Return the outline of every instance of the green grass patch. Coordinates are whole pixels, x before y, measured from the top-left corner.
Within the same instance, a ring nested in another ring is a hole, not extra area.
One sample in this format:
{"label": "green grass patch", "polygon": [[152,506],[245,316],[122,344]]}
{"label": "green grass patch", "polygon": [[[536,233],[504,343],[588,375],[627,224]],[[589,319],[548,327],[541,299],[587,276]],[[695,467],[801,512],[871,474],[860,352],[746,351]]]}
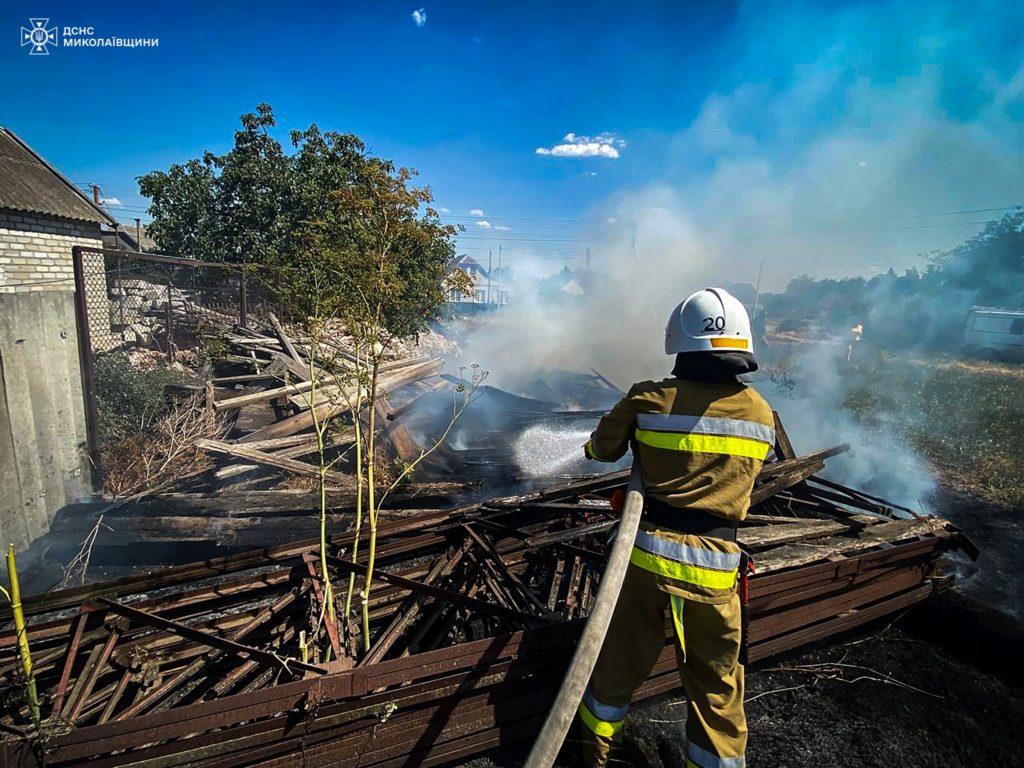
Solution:
{"label": "green grass patch", "polygon": [[848,370],[849,383],[844,404],[866,426],[886,426],[898,430],[935,467],[943,484],[990,502],[1024,508],[1024,368],[938,358],[909,357],[885,354],[875,359],[866,359]]}

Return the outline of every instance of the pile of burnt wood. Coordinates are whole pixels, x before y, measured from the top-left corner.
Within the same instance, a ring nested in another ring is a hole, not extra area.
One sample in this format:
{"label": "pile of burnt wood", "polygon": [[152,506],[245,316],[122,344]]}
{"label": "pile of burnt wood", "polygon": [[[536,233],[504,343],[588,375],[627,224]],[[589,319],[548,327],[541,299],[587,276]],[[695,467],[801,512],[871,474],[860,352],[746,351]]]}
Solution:
{"label": "pile of burnt wood", "polygon": [[[2,718],[6,764],[167,766],[390,766],[439,764],[534,735],[556,691],[600,582],[610,536],[617,522],[608,498],[628,480],[623,472],[524,495],[499,498],[447,510],[409,508],[384,513],[377,535],[376,564],[368,599],[369,637],[363,637],[357,608],[366,577],[366,530],[354,561],[352,533],[333,535],[324,554],[316,541],[304,541],[24,599],[31,648],[44,722],[37,728],[29,717],[13,628],[0,633],[0,681],[8,704]],[[795,458],[780,424],[776,460],[766,463],[739,539],[758,569],[750,584],[744,652],[752,662],[893,614],[925,598],[946,579],[938,572],[942,551],[973,547],[952,525],[818,477],[824,461],[843,447]],[[669,626],[665,650],[639,694],[640,699],[678,691]],[[333,587],[333,606],[325,606],[324,561]],[[351,579],[355,596],[346,615],[346,596]]]}

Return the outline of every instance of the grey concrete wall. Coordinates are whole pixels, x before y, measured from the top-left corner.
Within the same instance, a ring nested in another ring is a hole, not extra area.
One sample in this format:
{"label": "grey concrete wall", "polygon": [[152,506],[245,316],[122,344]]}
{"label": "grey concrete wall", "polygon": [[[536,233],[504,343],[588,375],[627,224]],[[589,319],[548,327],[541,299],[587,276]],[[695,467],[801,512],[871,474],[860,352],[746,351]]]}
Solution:
{"label": "grey concrete wall", "polygon": [[20,549],[47,531],[55,513],[61,506],[91,493],[82,390],[77,344],[73,293],[48,291],[0,294],[0,546],[12,542]]}

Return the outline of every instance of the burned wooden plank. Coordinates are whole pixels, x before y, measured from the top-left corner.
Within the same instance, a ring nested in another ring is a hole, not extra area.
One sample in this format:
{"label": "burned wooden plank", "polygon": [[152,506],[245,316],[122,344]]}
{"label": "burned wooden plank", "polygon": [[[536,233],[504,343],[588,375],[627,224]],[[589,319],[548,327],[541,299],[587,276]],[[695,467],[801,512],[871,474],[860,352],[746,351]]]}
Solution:
{"label": "burned wooden plank", "polygon": [[751,494],[751,504],[755,505],[773,496],[779,492],[797,485],[824,468],[824,463],[804,465],[794,471],[775,475],[765,482],[755,486]]}
{"label": "burned wooden plank", "polygon": [[[374,572],[374,578],[415,592],[419,592],[438,599],[461,604],[488,615],[497,615],[517,620],[529,626],[547,623],[544,618],[512,609],[503,608],[480,600],[472,599],[454,591],[438,588],[380,570]],[[365,576],[367,571],[366,567],[334,556],[328,556],[328,562],[345,572]]]}
{"label": "burned wooden plank", "polygon": [[932,518],[922,518],[884,523],[867,528],[857,536],[849,537],[838,536],[807,544],[799,543],[789,544],[761,555],[758,559],[758,567],[760,572],[768,572],[810,563],[839,554],[844,554],[866,549],[912,537],[935,532],[944,528],[944,521]]}
{"label": "burned wooden plank", "polygon": [[812,453],[802,457],[764,463],[758,479],[763,480],[780,475],[804,471],[811,466],[823,465],[825,460],[849,451],[849,444],[843,444]]}
{"label": "burned wooden plank", "polygon": [[[196,446],[204,450],[266,465],[285,470],[301,476],[317,479],[320,477],[320,469],[313,465],[261,451],[252,449],[242,444],[232,444],[217,440],[202,438],[196,441]],[[331,470],[325,470],[324,475],[330,482],[336,485],[347,485],[351,483],[351,478]]]}
{"label": "burned wooden plank", "polygon": [[[314,423],[313,410],[307,410],[293,416],[252,432],[239,439],[241,443],[263,440],[291,435],[311,428]],[[443,366],[443,360],[433,359],[426,362],[409,366],[383,377],[379,383],[379,388],[382,393],[387,392],[421,379],[437,374]],[[334,397],[332,393],[328,393],[329,400],[318,403],[315,410],[317,419],[322,422],[349,410],[347,403],[353,401],[355,394],[354,389],[344,390],[343,396]]]}
{"label": "burned wooden plank", "polygon": [[[375,644],[358,664],[363,665],[374,663],[382,659],[405,631],[417,618],[425,602],[425,595],[416,593],[407,598],[398,609],[392,622],[377,639]],[[422,583],[432,585],[445,579],[456,568],[471,545],[471,540],[467,539],[449,556],[440,558],[429,571]]]}
{"label": "burned wooden plank", "polygon": [[158,615],[137,609],[108,598],[99,598],[99,602],[112,611],[120,614],[134,621],[159,628],[221,651],[258,659],[266,663],[279,665],[291,673],[294,670],[319,674],[325,674],[326,670],[318,666],[304,663],[298,660],[280,656],[240,643],[233,639],[221,637],[162,617]]}

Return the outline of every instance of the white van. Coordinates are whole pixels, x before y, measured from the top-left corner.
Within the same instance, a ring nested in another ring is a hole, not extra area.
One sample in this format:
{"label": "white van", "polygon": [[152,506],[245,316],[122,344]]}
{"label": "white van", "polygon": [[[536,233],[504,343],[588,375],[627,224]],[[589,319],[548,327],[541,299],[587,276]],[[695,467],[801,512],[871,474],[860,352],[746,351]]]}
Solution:
{"label": "white van", "polygon": [[964,335],[966,350],[969,354],[989,360],[1020,361],[1024,360],[1024,310],[983,307],[972,307],[968,317]]}

